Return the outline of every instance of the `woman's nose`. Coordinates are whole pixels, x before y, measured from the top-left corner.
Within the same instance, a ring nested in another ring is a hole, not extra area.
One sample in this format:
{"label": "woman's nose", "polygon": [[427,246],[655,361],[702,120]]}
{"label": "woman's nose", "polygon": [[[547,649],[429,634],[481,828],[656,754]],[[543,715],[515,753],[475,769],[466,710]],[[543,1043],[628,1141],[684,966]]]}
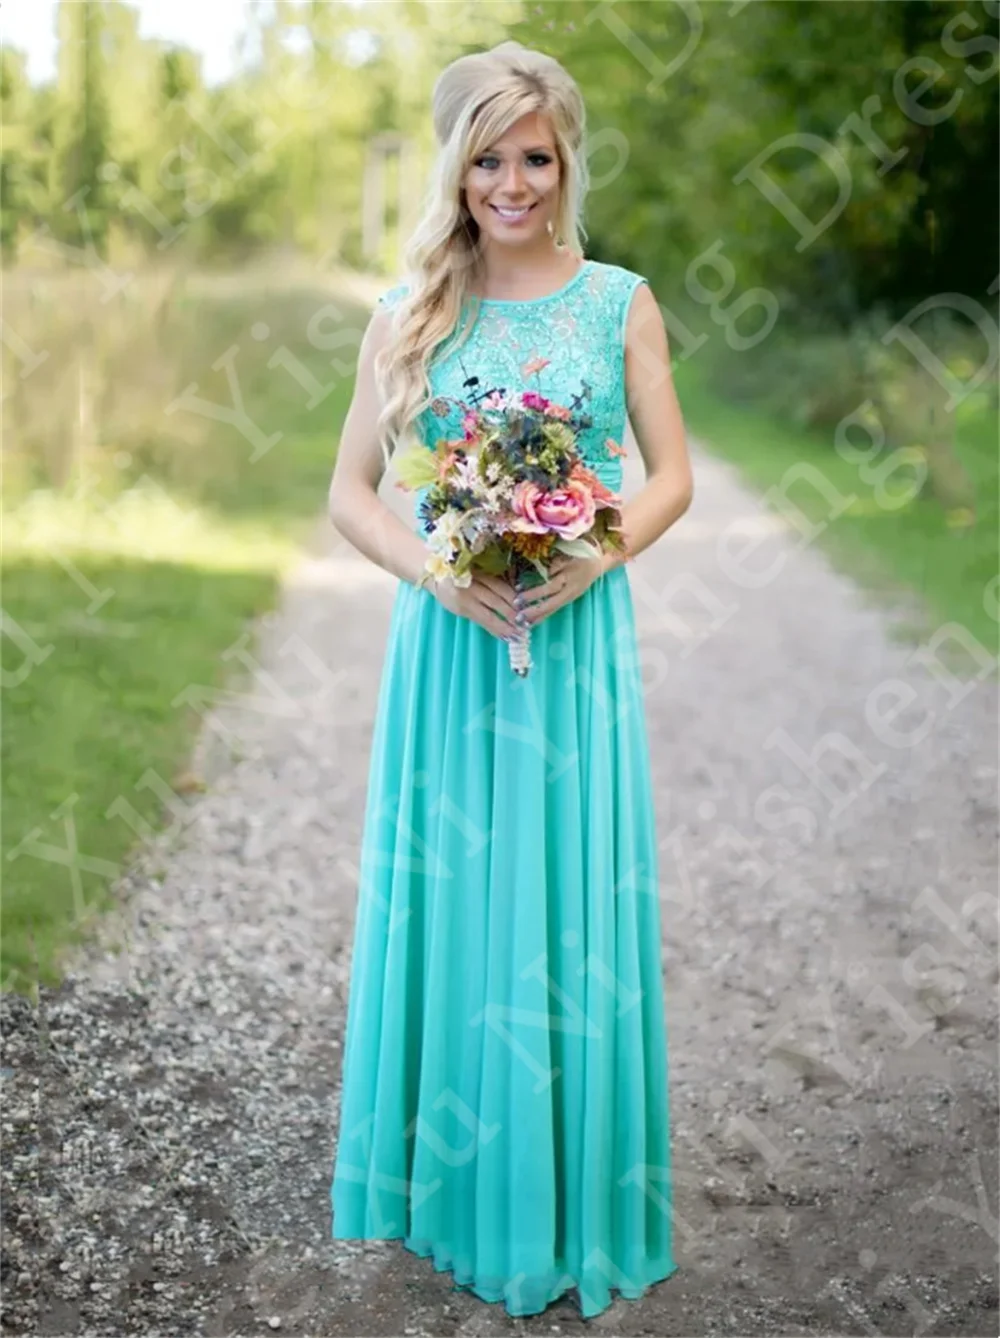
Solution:
{"label": "woman's nose", "polygon": [[507,193],[515,196],[520,194],[523,188],[523,182],[520,164],[511,162],[508,166],[504,175],[504,189]]}

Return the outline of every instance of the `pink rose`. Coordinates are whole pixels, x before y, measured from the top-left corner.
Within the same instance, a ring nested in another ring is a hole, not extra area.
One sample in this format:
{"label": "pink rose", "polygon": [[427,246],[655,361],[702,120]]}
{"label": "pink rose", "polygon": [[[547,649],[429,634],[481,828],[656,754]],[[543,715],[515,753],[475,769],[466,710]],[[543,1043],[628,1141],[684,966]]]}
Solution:
{"label": "pink rose", "polygon": [[533,533],[547,533],[549,528],[538,520],[536,510],[539,502],[547,495],[539,485],[530,481],[523,481],[515,485],[512,496],[511,507],[515,517],[512,527],[515,531]]}
{"label": "pink rose", "polygon": [[574,539],[587,532],[594,524],[596,509],[594,499],[589,489],[581,481],[570,479],[563,487],[545,495],[536,508],[537,518],[565,539]]}
{"label": "pink rose", "polygon": [[518,518],[513,525],[515,529],[535,533],[554,532],[566,539],[574,539],[587,532],[595,522],[596,504],[589,489],[582,481],[571,479],[562,487],[548,493],[532,482],[520,482],[514,489],[512,508]]}

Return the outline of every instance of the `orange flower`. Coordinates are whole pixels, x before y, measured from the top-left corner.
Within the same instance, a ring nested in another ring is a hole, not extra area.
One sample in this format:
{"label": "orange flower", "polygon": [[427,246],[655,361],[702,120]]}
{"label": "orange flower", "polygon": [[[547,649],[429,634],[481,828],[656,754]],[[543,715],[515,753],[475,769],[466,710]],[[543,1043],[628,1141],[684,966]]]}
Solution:
{"label": "orange flower", "polygon": [[526,363],[522,368],[522,375],[526,378],[542,370],[549,365],[550,360],[539,356]]}
{"label": "orange flower", "polygon": [[549,555],[555,544],[557,537],[556,533],[539,534],[519,532],[507,532],[506,538],[512,549],[528,559],[534,558],[543,559]]}
{"label": "orange flower", "polygon": [[613,457],[626,457],[627,453],[626,449],[617,443],[610,437],[605,440],[605,447]]}
{"label": "orange flower", "polygon": [[591,491],[596,502],[616,504],[619,499],[617,494],[607,488],[594,473],[586,468],[580,461],[576,461],[571,469],[569,477],[585,484]]}

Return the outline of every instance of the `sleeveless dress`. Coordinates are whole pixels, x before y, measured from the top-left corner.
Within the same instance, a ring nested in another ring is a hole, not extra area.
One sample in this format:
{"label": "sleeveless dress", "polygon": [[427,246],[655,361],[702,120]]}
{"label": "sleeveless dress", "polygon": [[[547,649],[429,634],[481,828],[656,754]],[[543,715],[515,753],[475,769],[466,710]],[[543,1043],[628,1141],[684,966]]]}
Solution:
{"label": "sleeveless dress", "polygon": [[[391,1239],[453,1274],[454,1284],[517,1315],[534,1314],[574,1287],[585,1318],[607,1309],[617,1293],[632,1300],[673,1272],[667,1064],[655,829],[642,682],[627,567],[619,565],[531,630],[531,672],[522,679],[510,669],[507,643],[443,607],[429,591],[400,580],[392,612],[373,734],[348,1003],[338,1141],[331,1190],[334,1239]],[[583,395],[593,419],[580,444],[588,465],[612,489],[621,484],[621,463],[605,446],[625,435],[624,328],[632,293],[644,277],[618,266],[588,260],[561,289],[535,300],[482,300],[474,329],[461,349],[440,344],[429,372],[433,394],[466,400],[497,387],[535,390],[565,405]],[[461,434],[459,412],[433,403],[416,424],[424,443]],[[379,298],[389,306],[406,290],[401,283]],[[426,534],[416,493],[415,529]]]}

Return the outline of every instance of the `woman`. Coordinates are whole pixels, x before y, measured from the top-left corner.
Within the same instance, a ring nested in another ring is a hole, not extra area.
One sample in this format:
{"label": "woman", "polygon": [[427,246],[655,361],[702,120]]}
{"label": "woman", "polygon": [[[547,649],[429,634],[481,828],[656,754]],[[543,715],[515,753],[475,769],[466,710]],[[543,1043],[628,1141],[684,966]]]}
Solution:
{"label": "woman", "polygon": [[[461,435],[461,413],[442,397],[471,402],[494,387],[533,388],[565,405],[579,395],[593,418],[581,441],[587,464],[612,488],[620,482],[626,402],[646,469],[646,485],[621,511],[630,556],[652,544],[689,506],[692,480],[662,317],[641,275],[583,257],[578,237],[585,185],[584,108],[578,86],[556,61],[513,42],[454,61],[439,77],[432,98],[439,152],[429,201],[406,253],[410,280],[384,294],[361,344],[355,394],[345,423],[330,492],[332,520],[351,542],[398,579],[373,738],[348,1010],[339,1137],[332,1192],[334,1238],[396,1238],[482,1298],[525,1316],[575,1288],[585,1317],[672,1274],[666,1048],[655,836],[644,706],[630,588],[622,557],[558,559],[548,579],[520,595],[501,577],[478,575],[467,588],[424,581],[427,526],[409,527],[376,496],[386,449],[413,429],[426,444]],[[523,600],[530,625],[533,668],[525,678],[512,673],[505,638]]]}

